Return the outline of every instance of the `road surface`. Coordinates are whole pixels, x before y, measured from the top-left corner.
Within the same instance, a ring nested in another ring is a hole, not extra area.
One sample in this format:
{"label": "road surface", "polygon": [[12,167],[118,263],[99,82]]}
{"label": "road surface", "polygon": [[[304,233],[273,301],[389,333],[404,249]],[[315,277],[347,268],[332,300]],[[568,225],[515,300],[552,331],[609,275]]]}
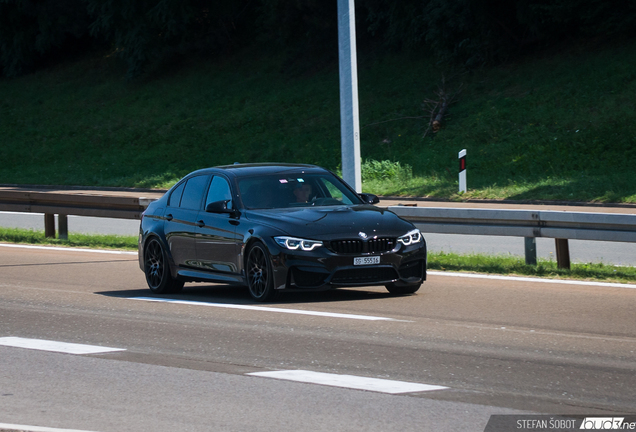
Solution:
{"label": "road surface", "polygon": [[[476,278],[434,273],[415,296],[391,296],[382,288],[346,289],[320,293],[288,293],[272,304],[254,304],[245,289],[211,284],[188,284],[180,294],[161,297],[150,295],[134,254],[0,246],[0,423],[93,431],[207,431],[211,430],[254,431],[328,430],[333,431],[483,431],[490,415],[524,413],[605,415],[633,413],[636,382],[636,286],[568,284],[512,278]],[[76,348],[59,343],[117,349],[111,352],[72,354],[44,350]],[[342,387],[290,381],[290,377],[339,381]],[[376,388],[361,390],[352,387],[370,382]]]}

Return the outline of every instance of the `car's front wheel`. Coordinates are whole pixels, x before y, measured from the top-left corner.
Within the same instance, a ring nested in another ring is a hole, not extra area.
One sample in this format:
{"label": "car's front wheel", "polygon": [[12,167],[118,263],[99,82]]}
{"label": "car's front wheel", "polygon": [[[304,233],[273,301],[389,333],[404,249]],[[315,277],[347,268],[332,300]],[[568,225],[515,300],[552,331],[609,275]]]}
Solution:
{"label": "car's front wheel", "polygon": [[156,294],[164,294],[178,292],[183,288],[184,282],[172,278],[167,260],[166,253],[162,244],[157,238],[151,238],[146,246],[144,257],[144,269],[147,283],[151,291]]}
{"label": "car's front wheel", "polygon": [[251,296],[256,300],[262,302],[269,301],[275,298],[277,293],[274,289],[273,275],[271,262],[269,254],[265,246],[261,242],[256,242],[250,248],[247,256],[246,265],[248,288]]}
{"label": "car's front wheel", "polygon": [[386,289],[392,294],[411,294],[417,292],[421,286],[421,283],[409,284],[401,284],[392,283],[385,285]]}

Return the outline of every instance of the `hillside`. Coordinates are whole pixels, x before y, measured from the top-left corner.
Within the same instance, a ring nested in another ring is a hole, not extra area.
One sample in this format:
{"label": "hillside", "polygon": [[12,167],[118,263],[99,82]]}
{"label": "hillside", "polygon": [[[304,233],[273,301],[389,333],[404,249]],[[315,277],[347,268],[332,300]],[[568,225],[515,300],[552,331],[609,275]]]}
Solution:
{"label": "hillside", "polygon": [[[453,198],[546,199],[581,201],[636,202],[636,43],[624,42],[608,46],[589,43],[536,54],[510,64],[463,73],[448,70],[421,56],[403,54],[379,58],[360,53],[359,78],[362,155],[365,164],[363,188],[368,192]],[[0,183],[159,187],[169,186],[186,173],[197,168],[235,162],[279,161],[313,163],[337,170],[340,160],[338,64],[326,64],[318,70],[287,71],[284,58],[246,51],[220,61],[209,60],[168,65],[162,73],[131,83],[124,80],[125,66],[107,54],[72,61],[15,79],[0,79]],[[424,99],[434,99],[444,76],[448,93],[461,89],[455,103],[451,105],[442,129],[423,138],[430,116],[422,108]],[[465,147],[468,152],[468,195],[457,197],[457,152]]]}

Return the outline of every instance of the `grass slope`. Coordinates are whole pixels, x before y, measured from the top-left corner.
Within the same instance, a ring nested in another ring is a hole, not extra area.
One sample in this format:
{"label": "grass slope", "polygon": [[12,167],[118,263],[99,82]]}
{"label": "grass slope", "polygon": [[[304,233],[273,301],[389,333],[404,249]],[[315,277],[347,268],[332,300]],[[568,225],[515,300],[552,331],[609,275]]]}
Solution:
{"label": "grass slope", "polygon": [[[359,80],[362,156],[367,162],[364,171],[364,190],[381,194],[398,194],[455,198],[552,199],[582,201],[636,202],[636,106],[636,43],[625,42],[607,46],[581,45],[520,60],[513,64],[456,75],[426,58],[403,55],[373,58],[360,54]],[[104,56],[68,63],[13,80],[0,80],[0,183],[165,187],[196,168],[236,162],[279,161],[313,163],[337,170],[340,160],[339,98],[337,64],[310,73],[292,75],[282,71],[283,59],[247,53],[223,60],[192,62],[137,83],[125,83],[123,69],[112,57]],[[425,98],[434,98],[443,74],[449,91],[463,88],[441,131],[422,139],[429,116],[421,109]],[[465,147],[468,152],[468,195],[457,196],[457,152]]]}

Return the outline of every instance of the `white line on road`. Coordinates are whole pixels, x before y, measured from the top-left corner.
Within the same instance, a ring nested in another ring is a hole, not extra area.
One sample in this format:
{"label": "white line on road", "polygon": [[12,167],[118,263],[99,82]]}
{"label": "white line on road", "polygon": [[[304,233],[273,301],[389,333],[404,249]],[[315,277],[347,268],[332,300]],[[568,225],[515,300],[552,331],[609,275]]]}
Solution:
{"label": "white line on road", "polygon": [[154,302],[161,302],[188,305],[203,306],[234,309],[250,310],[266,312],[270,312],[294,314],[337,318],[352,319],[374,321],[388,321],[411,322],[384,317],[336,313],[313,311],[290,309],[266,307],[257,306],[219,303],[212,303],[193,301],[170,299],[164,299],[148,297],[134,297],[129,299],[134,300],[138,300]]}
{"label": "white line on road", "polygon": [[338,387],[394,394],[419,392],[448,389],[448,387],[383,379],[316,372],[301,370],[288,370],[284,371],[275,371],[248,373],[247,375],[279,379],[307,383]]}
{"label": "white line on road", "polygon": [[138,255],[138,252],[134,251],[105,250],[95,249],[79,248],[63,247],[43,246],[12,244],[0,243],[0,247],[19,248],[47,250],[55,251],[76,252],[104,253],[107,254],[132,255]]}
{"label": "white line on road", "polygon": [[436,271],[427,271],[428,275],[439,276],[488,279],[514,281],[526,282],[547,283],[593,286],[610,287],[636,289],[636,284],[608,283],[603,282],[585,281],[554,279],[533,278],[529,277],[505,276],[470,273],[463,273],[455,272],[451,273]]}
{"label": "white line on road", "polygon": [[35,426],[21,425],[0,423],[0,431],[9,430],[18,432],[91,432],[89,431],[78,430],[72,429],[64,429],[45,427]]}
{"label": "white line on road", "polygon": [[2,337],[0,340],[0,345],[4,346],[29,349],[56,352],[81,355],[86,354],[94,354],[110,352],[125,351],[125,349],[113,348],[81,344],[69,343],[37,339],[31,339],[16,337]]}

